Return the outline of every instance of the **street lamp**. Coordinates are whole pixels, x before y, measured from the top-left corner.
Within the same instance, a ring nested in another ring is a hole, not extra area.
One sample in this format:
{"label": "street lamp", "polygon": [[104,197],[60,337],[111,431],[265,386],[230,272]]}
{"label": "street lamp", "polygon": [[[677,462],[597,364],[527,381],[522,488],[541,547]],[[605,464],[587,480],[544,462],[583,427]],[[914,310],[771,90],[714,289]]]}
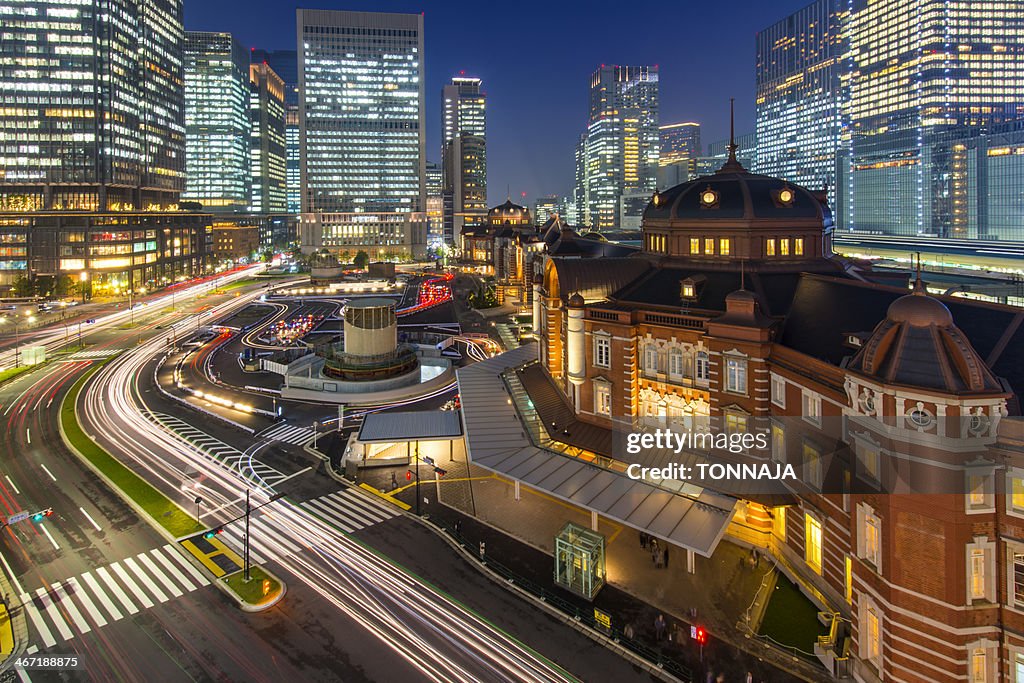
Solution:
{"label": "street lamp", "polygon": [[84,305],[86,298],[86,287],[88,280],[88,271],[82,271],[80,274],[80,279],[79,283],[81,291],[81,300]]}

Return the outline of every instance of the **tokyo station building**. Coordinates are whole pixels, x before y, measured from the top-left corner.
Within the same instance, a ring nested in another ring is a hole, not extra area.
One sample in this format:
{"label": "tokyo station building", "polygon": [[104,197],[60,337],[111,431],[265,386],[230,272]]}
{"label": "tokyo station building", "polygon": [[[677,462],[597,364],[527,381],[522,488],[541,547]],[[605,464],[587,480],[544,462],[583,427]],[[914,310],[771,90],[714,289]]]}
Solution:
{"label": "tokyo station building", "polygon": [[[1024,681],[1024,438],[1018,393],[1024,385],[1024,311],[1003,305],[931,294],[921,276],[893,278],[832,253],[833,218],[825,194],[747,171],[735,160],[735,149],[719,172],[655,194],[643,215],[643,249],[629,256],[592,258],[549,257],[534,279],[532,305],[537,342],[459,370],[467,448],[472,463],[584,509],[624,524],[684,550],[692,571],[695,555],[711,557],[722,538],[760,550],[832,620],[815,653],[833,677],[864,681]],[[797,478],[773,489],[748,481],[721,482],[633,477],[628,466],[658,467],[727,458],[732,454],[660,450],[630,456],[617,435],[667,423],[770,431],[770,448],[736,456],[755,463],[793,465]]]}

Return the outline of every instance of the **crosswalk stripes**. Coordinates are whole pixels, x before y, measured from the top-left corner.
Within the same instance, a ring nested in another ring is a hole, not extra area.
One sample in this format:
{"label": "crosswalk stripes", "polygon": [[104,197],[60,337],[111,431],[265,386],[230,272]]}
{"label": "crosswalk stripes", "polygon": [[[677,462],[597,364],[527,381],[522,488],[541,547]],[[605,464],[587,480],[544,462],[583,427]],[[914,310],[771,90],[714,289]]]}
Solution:
{"label": "crosswalk stripes", "polygon": [[262,432],[258,436],[261,438],[299,445],[302,445],[314,438],[315,431],[307,427],[292,425],[287,422],[282,422]]}
{"label": "crosswalk stripes", "polygon": [[[306,501],[294,506],[321,519],[346,533],[351,533],[374,525],[396,516],[397,512],[347,489]],[[286,520],[294,518],[288,515],[276,516],[267,514],[252,517],[250,522],[252,543],[250,547],[250,558],[252,562],[259,563],[291,556],[301,552],[304,548],[295,538],[295,534],[285,525]],[[244,525],[226,525],[223,534],[232,549],[241,554],[244,544]]]}
{"label": "crosswalk stripes", "polygon": [[245,478],[258,484],[272,487],[287,476],[278,470],[254,459],[226,443],[217,439],[176,417],[161,413],[145,411],[142,413],[149,419],[172,431],[175,435],[193,446],[208,459],[235,471]]}
{"label": "crosswalk stripes", "polygon": [[139,612],[209,585],[210,581],[191,565],[174,545],[165,545],[84,573],[61,582],[21,595],[21,601],[35,636],[30,650],[46,649]]}
{"label": "crosswalk stripes", "polygon": [[68,356],[67,360],[86,360],[106,358],[120,353],[123,349],[117,348],[113,348],[109,349],[97,349],[80,351]]}

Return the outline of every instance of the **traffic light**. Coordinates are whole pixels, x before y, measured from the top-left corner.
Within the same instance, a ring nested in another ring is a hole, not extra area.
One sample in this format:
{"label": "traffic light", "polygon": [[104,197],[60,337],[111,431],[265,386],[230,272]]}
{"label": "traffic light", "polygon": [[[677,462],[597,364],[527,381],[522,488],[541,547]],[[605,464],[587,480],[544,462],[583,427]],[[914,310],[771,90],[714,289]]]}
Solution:
{"label": "traffic light", "polygon": [[435,466],[434,471],[439,477],[442,477],[447,474],[447,471],[441,468]]}
{"label": "traffic light", "polygon": [[269,579],[264,579],[262,583],[262,594],[265,596],[269,594],[270,590],[271,584]]}
{"label": "traffic light", "polygon": [[205,532],[203,536],[206,540],[211,539],[216,535],[223,533],[223,527],[216,527],[218,528],[211,529]]}
{"label": "traffic light", "polygon": [[707,633],[703,627],[697,627],[696,632],[696,639],[699,644],[702,645],[706,644],[707,640]]}
{"label": "traffic light", "polygon": [[412,479],[413,474],[411,470],[407,470],[405,477],[408,482]]}
{"label": "traffic light", "polygon": [[34,522],[40,522],[46,517],[51,516],[53,512],[51,507],[34,514],[32,518]]}

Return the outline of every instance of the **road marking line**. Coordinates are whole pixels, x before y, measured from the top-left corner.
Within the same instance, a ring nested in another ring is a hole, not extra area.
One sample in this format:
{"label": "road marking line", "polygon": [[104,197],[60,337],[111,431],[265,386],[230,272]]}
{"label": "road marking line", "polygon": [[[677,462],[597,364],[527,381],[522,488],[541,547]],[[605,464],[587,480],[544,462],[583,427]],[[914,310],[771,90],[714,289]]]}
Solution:
{"label": "road marking line", "polygon": [[356,531],[356,529],[341,521],[333,510],[319,504],[315,501],[311,500],[306,503],[311,507],[313,512],[326,517],[328,521],[339,527],[343,530],[350,533]]}
{"label": "road marking line", "polygon": [[55,550],[59,550],[60,546],[57,543],[44,524],[37,525],[40,527],[53,546]]}
{"label": "road marking line", "polygon": [[108,623],[101,612],[98,609],[82,586],[76,578],[72,578],[65,582],[65,586],[71,586],[75,589],[73,593],[65,588],[65,592],[72,598],[77,598],[84,608],[88,615],[92,617],[97,627],[103,627]]}
{"label": "road marking line", "polygon": [[36,595],[42,603],[45,610],[56,627],[63,641],[68,640],[75,636],[67,625],[63,617],[55,605],[50,595],[48,595],[45,588],[40,588],[36,590]]}
{"label": "road marking line", "polygon": [[30,428],[26,428],[26,439],[28,444],[31,445],[31,441]]}
{"label": "road marking line", "polygon": [[84,635],[91,631],[91,626],[78,609],[66,587],[66,583],[63,584],[59,583],[54,585],[52,593],[61,593],[60,602],[71,616],[72,622]]}
{"label": "road marking line", "polygon": [[124,615],[121,612],[108,597],[94,577],[88,571],[82,574],[83,581],[90,587],[97,598],[107,611],[113,621],[117,621],[123,618]]}
{"label": "road marking line", "polygon": [[55,476],[54,476],[44,464],[40,463],[40,466],[55,483],[57,480]]}
{"label": "road marking line", "polygon": [[[238,564],[244,567],[244,558],[241,556],[244,555],[244,536],[240,529],[225,529],[225,533],[240,549]],[[259,564],[265,563],[271,554],[265,544],[260,543],[261,551],[268,553],[265,555],[255,549],[254,545],[250,545],[250,561]]]}
{"label": "road marking line", "polygon": [[98,531],[102,531],[102,529],[83,507],[78,508],[94,527]]}
{"label": "road marking line", "polygon": [[372,524],[383,522],[391,517],[383,514],[378,510],[361,505],[350,497],[332,494],[323,498],[323,502],[339,507],[343,509],[351,510],[353,514],[357,515],[357,519],[362,515],[362,521]]}
{"label": "road marking line", "polygon": [[15,494],[20,495],[20,492],[13,482],[10,478],[9,476],[5,475],[5,478],[8,482],[13,490],[14,490]]}
{"label": "road marking line", "polygon": [[[124,562],[134,570],[137,576],[144,579],[143,584],[153,593],[157,600],[158,604],[166,602],[170,599],[159,586],[160,579],[166,579],[152,563],[145,554],[141,554],[133,558],[127,558]],[[155,575],[155,579],[150,577],[146,574],[135,560],[137,559],[145,564]],[[181,595],[180,590],[176,595]]]}
{"label": "road marking line", "polygon": [[334,515],[347,520],[358,528],[363,528],[378,523],[383,520],[367,519],[358,508],[354,510],[349,507],[342,505],[340,502],[331,500],[325,497],[324,498],[307,501],[310,503],[316,502],[321,508],[331,511]]}
{"label": "road marking line", "polygon": [[44,647],[48,648],[53,646],[57,643],[53,636],[35,605],[30,595],[25,594],[21,596],[21,601],[25,609],[33,623],[39,635],[43,641]]}
{"label": "road marking line", "polygon": [[383,515],[385,519],[389,519],[398,515],[394,510],[379,503],[377,499],[368,499],[348,489],[334,493],[328,496],[333,497],[347,501],[376,515]]}
{"label": "road marking line", "polygon": [[281,545],[294,553],[302,552],[303,547],[292,542],[285,532],[277,527],[268,519],[266,517],[259,519],[262,523],[257,532],[266,533],[277,541]]}
{"label": "road marking line", "polygon": [[168,555],[177,562],[180,567],[200,586],[206,586],[211,582],[203,575],[179,552],[175,550],[170,546],[166,546]]}
{"label": "road marking line", "polygon": [[120,586],[110,574],[106,567],[98,567],[95,572],[101,577],[107,587],[115,596],[130,614],[135,614],[139,612],[139,608],[134,604]]}
{"label": "road marking line", "polygon": [[210,559],[208,555],[199,550],[197,546],[190,540],[185,540],[180,543],[187,550],[191,553],[217,578],[222,577],[226,572]]}
{"label": "road marking line", "polygon": [[128,588],[145,608],[152,608],[154,604],[147,594],[143,592],[139,586],[135,582],[127,571],[118,563],[116,562],[111,565],[111,569],[120,577]]}
{"label": "road marking line", "polygon": [[175,578],[184,588],[186,592],[193,592],[197,587],[193,584],[160,552],[161,548],[155,548],[150,551],[150,555],[152,555],[161,566]]}

